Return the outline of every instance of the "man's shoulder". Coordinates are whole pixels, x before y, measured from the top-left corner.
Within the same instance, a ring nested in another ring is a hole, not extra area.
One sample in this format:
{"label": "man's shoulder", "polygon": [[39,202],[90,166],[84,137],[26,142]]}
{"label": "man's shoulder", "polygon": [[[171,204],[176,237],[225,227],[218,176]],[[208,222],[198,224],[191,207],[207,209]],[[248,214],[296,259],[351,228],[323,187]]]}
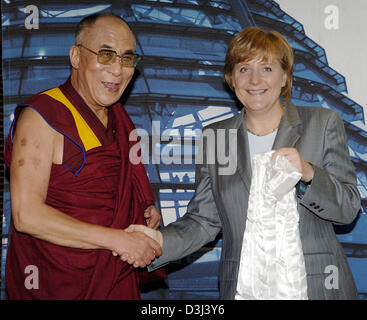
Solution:
{"label": "man's shoulder", "polygon": [[[55,104],[56,100],[50,97],[49,95],[43,93],[51,89],[48,89],[37,93],[26,99],[26,100],[19,104],[19,106],[28,106],[26,105],[32,106],[36,105],[37,106],[42,106],[43,104],[50,105]],[[55,88],[50,88],[53,89]]]}
{"label": "man's shoulder", "polygon": [[45,90],[34,95],[30,97],[23,102],[18,105],[16,109],[16,118],[20,114],[21,110],[28,107],[34,110],[42,116],[46,121],[50,123],[59,122],[63,122],[63,118],[64,119],[69,121],[71,116],[72,116],[68,108],[67,108],[59,101],[47,94],[43,94],[49,90]]}

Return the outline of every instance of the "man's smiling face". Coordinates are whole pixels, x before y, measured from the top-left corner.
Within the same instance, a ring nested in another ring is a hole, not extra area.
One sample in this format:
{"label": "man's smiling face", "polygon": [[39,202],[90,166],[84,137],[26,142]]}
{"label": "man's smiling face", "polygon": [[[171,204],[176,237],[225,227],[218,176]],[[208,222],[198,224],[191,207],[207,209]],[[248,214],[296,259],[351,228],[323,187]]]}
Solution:
{"label": "man's smiling face", "polygon": [[[75,47],[71,50],[75,50],[76,57],[72,61],[74,77],[73,86],[92,110],[110,106],[117,102],[120,98],[134,74],[135,68],[123,67],[120,62],[120,58],[117,57],[113,64],[108,65],[100,64],[97,60],[96,55],[80,46]],[[86,28],[80,38],[80,44],[97,53],[101,49],[110,49],[115,51],[119,55],[126,53],[132,53],[135,49],[135,40],[134,36],[126,24],[122,21],[113,17],[102,17],[97,20],[93,26]]]}

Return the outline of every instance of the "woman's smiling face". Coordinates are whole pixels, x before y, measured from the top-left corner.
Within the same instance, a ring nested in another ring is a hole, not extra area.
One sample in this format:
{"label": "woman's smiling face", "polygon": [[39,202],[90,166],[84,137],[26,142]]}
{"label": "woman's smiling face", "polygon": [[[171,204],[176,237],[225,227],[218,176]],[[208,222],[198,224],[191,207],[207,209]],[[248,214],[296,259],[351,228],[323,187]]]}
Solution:
{"label": "woman's smiling face", "polygon": [[247,112],[265,112],[280,104],[280,96],[282,87],[286,85],[287,75],[283,70],[278,60],[273,58],[268,61],[258,58],[250,61],[242,62],[235,64],[232,74],[232,86],[237,97],[244,106]]}

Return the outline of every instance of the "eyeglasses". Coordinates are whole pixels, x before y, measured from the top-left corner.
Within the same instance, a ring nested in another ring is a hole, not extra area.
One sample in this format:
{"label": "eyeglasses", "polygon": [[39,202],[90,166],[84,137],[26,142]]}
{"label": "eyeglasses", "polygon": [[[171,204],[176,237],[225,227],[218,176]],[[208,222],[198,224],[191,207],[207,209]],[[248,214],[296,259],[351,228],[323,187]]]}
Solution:
{"label": "eyeglasses", "polygon": [[122,55],[118,55],[114,50],[106,49],[101,49],[97,52],[95,52],[79,43],[77,46],[81,47],[96,55],[97,55],[97,59],[98,63],[105,65],[109,65],[113,64],[118,56],[120,59],[121,65],[124,67],[136,67],[136,66],[141,59],[141,58],[138,54],[134,53],[127,53]]}

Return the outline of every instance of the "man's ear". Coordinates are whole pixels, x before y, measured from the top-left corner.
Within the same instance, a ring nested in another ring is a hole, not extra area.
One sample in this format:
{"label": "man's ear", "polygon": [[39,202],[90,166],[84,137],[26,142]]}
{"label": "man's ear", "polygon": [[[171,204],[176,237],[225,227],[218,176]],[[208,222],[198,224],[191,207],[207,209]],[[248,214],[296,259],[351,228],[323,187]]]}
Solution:
{"label": "man's ear", "polygon": [[80,49],[79,47],[74,45],[74,46],[71,47],[69,52],[70,60],[71,64],[73,68],[77,69],[79,68],[80,54]]}

